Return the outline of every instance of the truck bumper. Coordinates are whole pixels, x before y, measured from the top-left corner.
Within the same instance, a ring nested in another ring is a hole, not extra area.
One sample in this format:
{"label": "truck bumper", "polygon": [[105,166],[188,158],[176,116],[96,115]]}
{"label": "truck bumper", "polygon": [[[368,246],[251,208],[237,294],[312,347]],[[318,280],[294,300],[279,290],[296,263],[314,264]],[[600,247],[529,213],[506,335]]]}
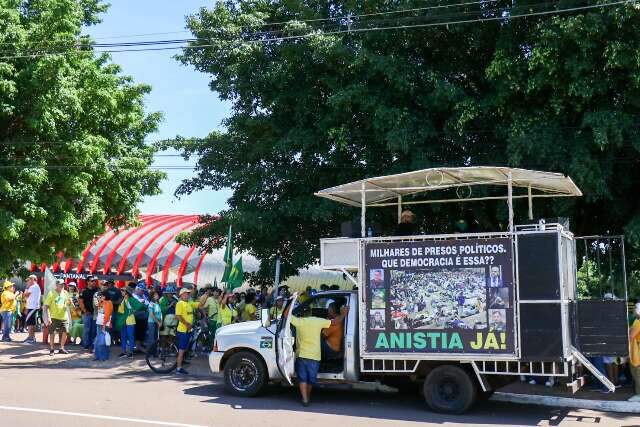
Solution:
{"label": "truck bumper", "polygon": [[221,364],[223,356],[224,356],[224,352],[218,352],[212,351],[209,355],[209,364],[210,368],[213,373],[218,373],[222,372],[221,368]]}

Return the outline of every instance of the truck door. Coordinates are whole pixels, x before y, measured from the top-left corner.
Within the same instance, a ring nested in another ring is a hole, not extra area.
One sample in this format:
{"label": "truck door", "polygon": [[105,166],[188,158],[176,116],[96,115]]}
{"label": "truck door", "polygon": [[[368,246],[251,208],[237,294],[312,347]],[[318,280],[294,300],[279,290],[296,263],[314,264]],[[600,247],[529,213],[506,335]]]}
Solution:
{"label": "truck door", "polygon": [[276,352],[278,369],[285,380],[291,385],[293,385],[291,378],[293,376],[295,359],[294,346],[295,339],[292,334],[291,325],[292,312],[299,294],[295,293],[289,301],[285,308],[277,333],[276,342]]}

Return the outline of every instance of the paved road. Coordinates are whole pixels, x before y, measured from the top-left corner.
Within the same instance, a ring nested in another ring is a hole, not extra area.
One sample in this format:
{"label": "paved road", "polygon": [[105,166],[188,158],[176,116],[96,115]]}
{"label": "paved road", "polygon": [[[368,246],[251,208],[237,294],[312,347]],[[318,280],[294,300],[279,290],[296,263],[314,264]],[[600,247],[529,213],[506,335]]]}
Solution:
{"label": "paved road", "polygon": [[420,398],[409,395],[339,390],[320,390],[315,394],[312,407],[304,408],[299,404],[295,390],[273,387],[263,397],[250,399],[235,398],[224,394],[220,378],[204,379],[177,377],[160,377],[127,368],[104,370],[94,369],[44,368],[27,365],[23,367],[0,365],[0,425],[10,427],[69,427],[183,426],[280,427],[347,426],[351,427],[404,426],[459,426],[463,425],[496,426],[518,425],[527,426],[625,426],[640,425],[640,417],[580,410],[557,409],[496,403],[482,403],[470,414],[458,417],[443,416],[426,411]]}

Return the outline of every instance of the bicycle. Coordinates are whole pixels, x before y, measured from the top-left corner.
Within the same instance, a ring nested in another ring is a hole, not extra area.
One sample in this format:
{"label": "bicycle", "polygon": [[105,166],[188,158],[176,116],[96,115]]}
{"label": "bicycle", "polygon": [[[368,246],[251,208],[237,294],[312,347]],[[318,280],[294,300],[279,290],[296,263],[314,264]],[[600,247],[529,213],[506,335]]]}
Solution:
{"label": "bicycle", "polygon": [[[166,335],[164,336],[158,336],[154,342],[147,350],[145,358],[147,364],[153,372],[160,374],[167,374],[173,372],[177,367],[178,350],[175,335]],[[207,354],[211,349],[213,345],[213,337],[208,328],[206,321],[201,321],[194,325],[186,353],[185,354],[185,360],[191,357],[198,357],[200,353]]]}

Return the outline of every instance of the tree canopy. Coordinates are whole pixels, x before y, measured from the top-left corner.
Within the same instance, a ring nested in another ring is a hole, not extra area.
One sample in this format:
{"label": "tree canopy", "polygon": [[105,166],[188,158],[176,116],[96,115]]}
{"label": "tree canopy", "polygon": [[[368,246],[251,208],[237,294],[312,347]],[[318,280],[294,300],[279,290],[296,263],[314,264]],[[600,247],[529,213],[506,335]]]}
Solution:
{"label": "tree canopy", "polygon": [[[224,121],[225,130],[213,132],[204,139],[179,139],[174,144],[188,157],[198,157],[198,174],[182,184],[176,193],[187,194],[202,188],[234,190],[220,221],[213,221],[191,235],[191,241],[207,247],[222,243],[228,222],[238,231],[234,244],[263,260],[263,272],[270,270],[276,252],[282,256],[291,271],[318,259],[318,238],[338,235],[340,222],[358,215],[354,209],[313,197],[313,191],[362,178],[438,166],[505,165],[560,172],[570,175],[586,195],[576,200],[548,201],[534,207],[536,217],[569,215],[575,234],[626,233],[630,269],[640,269],[640,204],[634,195],[640,182],[640,142],[637,119],[640,108],[640,10],[634,2],[596,8],[519,17],[524,14],[590,6],[599,2],[572,1],[550,2],[481,2],[446,8],[455,1],[438,2],[439,8],[426,9],[424,1],[327,1],[276,2],[267,0],[252,2],[223,1],[188,18],[187,24],[196,39],[178,58],[181,62],[211,76],[210,89],[233,104],[232,114]],[[461,209],[471,208],[481,230],[505,229],[506,209],[495,203],[477,203],[462,207],[450,205],[418,209],[424,228],[434,233],[451,229],[453,219],[469,214]],[[396,219],[392,210],[375,212],[376,219],[388,230]],[[516,218],[526,220],[526,205],[517,204]],[[398,27],[378,32],[380,27]]]}
{"label": "tree canopy", "polygon": [[144,96],[151,90],[148,86],[135,83],[104,55],[94,55],[89,37],[80,35],[83,27],[97,23],[106,6],[98,0],[0,0],[0,247],[0,270],[8,270],[15,260],[50,261],[58,250],[73,255],[92,238],[104,232],[105,224],[113,228],[135,222],[138,212],[136,205],[144,196],[158,193],[163,173],[149,169],[154,149],[145,142],[145,137],[156,130],[161,115],[145,113]]}

